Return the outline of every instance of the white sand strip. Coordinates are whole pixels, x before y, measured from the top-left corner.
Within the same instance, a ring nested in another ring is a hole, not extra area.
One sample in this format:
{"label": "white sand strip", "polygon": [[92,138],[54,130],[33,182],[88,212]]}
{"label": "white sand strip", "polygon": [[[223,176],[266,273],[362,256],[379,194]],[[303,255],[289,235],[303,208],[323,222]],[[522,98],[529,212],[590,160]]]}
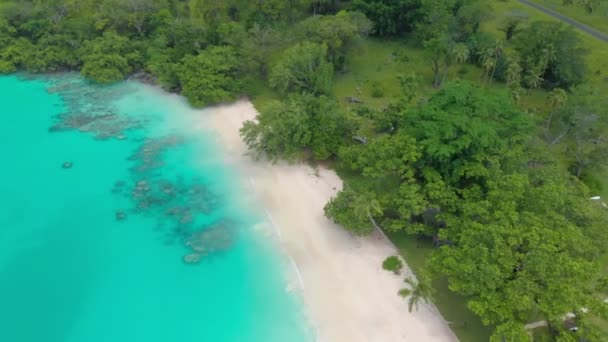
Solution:
{"label": "white sand strip", "polygon": [[257,113],[249,101],[240,101],[234,104],[201,111],[201,130],[212,129],[218,133],[228,158],[242,166],[244,172],[250,179],[249,184],[266,210],[270,221],[274,225],[283,247],[291,258],[302,288],[306,284],[303,294],[307,312],[317,331],[318,341],[337,342],[449,341],[458,340],[433,305],[421,305],[420,310],[409,314],[406,302],[396,294],[403,285],[403,277],[412,273],[406,265],[403,276],[395,276],[381,268],[382,262],[387,256],[397,254],[395,247],[379,234],[363,238],[354,237],[324,217],[323,208],[327,202],[342,186],[341,180],[332,170],[320,169],[317,176],[312,168],[306,165],[289,165],[282,163],[254,162],[244,155],[246,148],[238,132],[244,121],[254,119]]}

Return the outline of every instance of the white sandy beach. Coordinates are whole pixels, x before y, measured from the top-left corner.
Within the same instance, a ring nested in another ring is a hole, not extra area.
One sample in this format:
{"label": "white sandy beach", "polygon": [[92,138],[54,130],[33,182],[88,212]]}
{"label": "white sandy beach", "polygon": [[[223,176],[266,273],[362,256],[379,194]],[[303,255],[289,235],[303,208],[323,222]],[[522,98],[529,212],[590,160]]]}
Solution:
{"label": "white sandy beach", "polygon": [[317,173],[307,165],[272,164],[265,161],[255,162],[245,155],[246,147],[239,135],[239,130],[245,120],[253,120],[258,113],[249,101],[240,101],[234,104],[223,106],[204,111],[205,121],[218,134],[228,156],[242,165],[256,196],[264,207],[278,231],[282,245],[297,267],[296,273],[302,284],[302,293],[309,319],[316,328],[318,341],[342,342],[443,341],[458,341],[455,336],[433,305],[422,304],[419,310],[409,314],[406,301],[397,296],[397,291],[404,286],[403,277],[411,272],[406,265],[403,276],[396,276],[382,269],[380,264],[387,256],[396,254],[395,246],[379,235],[363,238],[354,237],[324,217],[323,208],[327,202],[342,186],[341,180],[333,171],[322,169]]}

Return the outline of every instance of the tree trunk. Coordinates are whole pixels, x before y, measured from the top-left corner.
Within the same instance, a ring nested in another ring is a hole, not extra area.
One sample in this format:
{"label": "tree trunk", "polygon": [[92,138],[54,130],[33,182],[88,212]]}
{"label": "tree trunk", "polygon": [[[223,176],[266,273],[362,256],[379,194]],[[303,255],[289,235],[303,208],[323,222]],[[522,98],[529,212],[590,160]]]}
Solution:
{"label": "tree trunk", "polygon": [[497,57],[495,64],[494,62],[490,76],[488,80],[488,83],[491,84],[493,79],[496,67],[496,66],[498,59]]}
{"label": "tree trunk", "polygon": [[375,228],[384,238],[388,240],[388,238],[379,226],[375,221],[371,215],[372,214],[368,214],[368,217]]}
{"label": "tree trunk", "polygon": [[577,162],[577,170],[576,175],[577,179],[580,179],[582,174],[583,168],[584,167],[582,163],[581,162]]}
{"label": "tree trunk", "polygon": [[552,146],[559,142],[570,130],[572,127],[573,126],[569,126],[568,128],[553,140],[550,144],[550,146]]}
{"label": "tree trunk", "polygon": [[545,138],[548,142],[549,138],[549,131],[552,121],[553,116],[555,112],[555,111],[552,110],[546,124],[544,130]]}
{"label": "tree trunk", "polygon": [[440,87],[441,83],[440,76],[440,68],[438,62],[434,62],[433,69],[434,74],[434,78],[433,87],[437,88]]}

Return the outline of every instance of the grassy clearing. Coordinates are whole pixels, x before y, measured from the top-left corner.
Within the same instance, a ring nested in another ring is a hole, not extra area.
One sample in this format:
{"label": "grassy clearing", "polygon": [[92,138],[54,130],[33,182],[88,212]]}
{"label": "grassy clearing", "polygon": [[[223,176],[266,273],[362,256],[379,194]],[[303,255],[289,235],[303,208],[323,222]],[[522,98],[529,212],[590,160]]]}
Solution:
{"label": "grassy clearing", "polygon": [[[341,103],[347,104],[346,98],[350,96],[356,97],[364,102],[367,106],[378,109],[383,108],[389,101],[402,95],[397,76],[405,72],[413,71],[423,77],[430,76],[432,70],[424,62],[423,50],[409,49],[404,41],[367,39],[361,41],[347,59],[345,71],[337,73],[334,85],[334,93]],[[372,91],[375,84],[379,85],[384,92],[382,97],[372,97]]]}
{"label": "grassy clearing", "polygon": [[559,13],[591,27],[597,30],[608,34],[608,7],[605,3],[592,13],[589,13],[581,6],[572,5],[568,6],[564,6],[562,0],[533,0],[533,2],[542,5]]}
{"label": "grassy clearing", "polygon": [[[490,332],[489,328],[484,326],[477,316],[467,308],[465,298],[449,290],[447,279],[441,278],[435,280],[433,284],[436,290],[434,301],[444,319],[449,322],[451,328],[461,341],[474,342],[484,342],[489,340]],[[410,268],[416,273],[420,271],[424,267],[429,256],[433,249],[432,243],[427,240],[418,240],[414,237],[403,234],[390,234],[389,236],[407,262]]]}

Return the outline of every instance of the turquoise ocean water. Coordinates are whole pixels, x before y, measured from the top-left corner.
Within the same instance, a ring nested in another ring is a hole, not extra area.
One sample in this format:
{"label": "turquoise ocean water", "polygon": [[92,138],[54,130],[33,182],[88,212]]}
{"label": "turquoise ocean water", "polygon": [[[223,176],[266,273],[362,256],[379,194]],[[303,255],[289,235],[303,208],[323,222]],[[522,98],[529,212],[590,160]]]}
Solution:
{"label": "turquoise ocean water", "polygon": [[[269,237],[254,228],[263,218],[246,191],[238,171],[226,163],[213,135],[194,134],[190,128],[201,114],[192,110],[179,98],[134,82],[126,82],[109,87],[97,87],[88,84],[75,75],[32,78],[12,76],[0,77],[2,123],[0,127],[0,312],[0,342],[201,341],[311,341],[311,336],[297,295],[289,291],[285,260]],[[189,265],[182,261],[185,255],[200,259],[199,264]]]}

